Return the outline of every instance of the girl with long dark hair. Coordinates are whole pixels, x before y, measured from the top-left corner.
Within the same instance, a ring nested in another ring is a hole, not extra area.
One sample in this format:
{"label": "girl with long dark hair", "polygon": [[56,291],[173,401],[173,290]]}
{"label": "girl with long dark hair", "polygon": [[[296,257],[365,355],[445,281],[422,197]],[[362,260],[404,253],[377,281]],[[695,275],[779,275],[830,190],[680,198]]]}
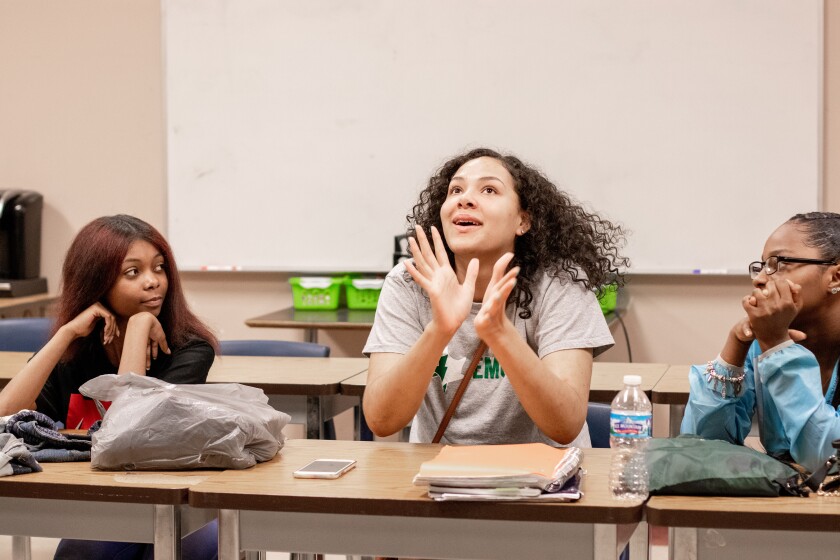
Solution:
{"label": "girl with long dark hair", "polygon": [[[72,243],[65,258],[56,320],[52,337],[0,393],[0,415],[8,415],[23,409],[35,409],[70,428],[88,428],[99,416],[92,401],[83,398],[77,391],[83,383],[102,374],[129,373],[152,376],[174,383],[204,383],[213,362],[218,343],[214,335],[187,307],[172,249],[162,235],[151,225],[133,216],[117,215],[97,219],[83,227]],[[152,558],[153,545],[131,543],[61,540],[55,558],[126,559]],[[185,538],[182,545],[185,557],[207,560],[217,557],[216,526],[215,521]]]}

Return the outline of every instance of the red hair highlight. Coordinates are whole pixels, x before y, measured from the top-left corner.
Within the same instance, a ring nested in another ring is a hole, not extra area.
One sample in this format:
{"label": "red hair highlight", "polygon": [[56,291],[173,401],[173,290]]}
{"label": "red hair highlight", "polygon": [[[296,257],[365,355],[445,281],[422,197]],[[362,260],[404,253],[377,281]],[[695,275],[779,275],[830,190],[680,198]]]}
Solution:
{"label": "red hair highlight", "polygon": [[[131,244],[139,240],[146,241],[156,247],[163,257],[169,286],[158,319],[165,332],[170,346],[176,349],[195,337],[207,341],[218,354],[219,346],[216,337],[189,309],[183,291],[180,277],[170,245],[159,231],[145,221],[129,215],[117,215],[97,218],[82,228],[73,241],[65,258],[62,271],[61,291],[57,304],[57,316],[53,333],[96,302],[104,303],[105,297],[118,278],[123,261]],[[95,344],[101,344],[101,324],[90,335],[71,344],[63,359],[71,362],[81,353]]]}

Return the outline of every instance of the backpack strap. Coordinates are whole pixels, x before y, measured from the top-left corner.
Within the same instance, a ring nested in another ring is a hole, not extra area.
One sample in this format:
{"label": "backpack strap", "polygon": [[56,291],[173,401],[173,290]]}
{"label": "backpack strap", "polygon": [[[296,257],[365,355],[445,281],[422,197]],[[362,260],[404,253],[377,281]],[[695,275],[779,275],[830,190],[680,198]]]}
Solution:
{"label": "backpack strap", "polygon": [[444,416],[431,443],[439,443],[462,397],[477,366],[479,361],[487,348],[487,344],[481,340],[479,345],[475,352],[463,378]]}

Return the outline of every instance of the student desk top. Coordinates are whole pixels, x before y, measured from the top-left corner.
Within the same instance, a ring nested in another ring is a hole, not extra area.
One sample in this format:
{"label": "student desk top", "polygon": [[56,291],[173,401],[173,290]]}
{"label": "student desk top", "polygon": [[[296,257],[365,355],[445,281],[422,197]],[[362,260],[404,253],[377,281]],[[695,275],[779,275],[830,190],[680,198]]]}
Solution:
{"label": "student desk top", "polygon": [[272,406],[292,416],[292,422],[305,424],[307,438],[323,438],[323,422],[358,404],[358,398],[340,395],[340,382],[367,370],[368,358],[312,358],[278,357],[218,356],[208,376],[208,383],[234,382],[259,388],[266,393]]}
{"label": "student desk top", "polygon": [[[207,383],[228,383],[235,382],[263,389],[266,393],[282,395],[326,395],[339,393],[340,382],[361,372],[367,371],[368,358],[312,358],[237,356],[217,356],[208,376]],[[29,352],[6,352],[0,352],[0,387],[4,386],[26,363],[33,353]]]}
{"label": "student desk top", "polygon": [[690,365],[671,365],[653,389],[651,400],[654,404],[669,405],[669,435],[673,437],[680,433],[680,425],[683,417],[685,406],[688,402],[690,386],[688,374]]}
{"label": "student desk top", "polygon": [[[196,530],[215,517],[215,511],[195,509],[187,505],[189,487],[220,473],[217,471],[141,472],[110,472],[93,470],[88,462],[42,463],[44,472],[0,477],[0,533],[12,535],[155,543],[155,557],[168,560],[180,558],[180,538]],[[25,537],[14,537],[13,542],[14,558],[26,558]]]}
{"label": "student desk top", "polygon": [[220,383],[235,382],[263,389],[267,394],[284,395],[325,395],[338,394],[341,381],[367,370],[368,358],[319,358],[243,356],[217,356],[208,376],[207,383]]}
{"label": "student desk top", "polygon": [[[623,376],[629,374],[640,375],[642,379],[642,389],[649,395],[668,367],[667,364],[662,364],[595,362],[593,367],[589,401],[596,402],[609,403],[623,387]],[[342,395],[363,396],[368,372],[364,372],[340,382]]]}
{"label": "student desk top", "polygon": [[[322,329],[351,330],[368,330],[372,327],[375,316],[375,310],[361,310],[341,309],[320,311],[316,310],[309,311],[286,308],[271,313],[245,320],[246,326],[264,328],[283,328],[304,329],[306,342],[317,342],[317,330]],[[605,315],[605,319],[610,327],[617,319],[616,314],[611,312]]]}
{"label": "student desk top", "polygon": [[[554,558],[561,552],[568,558],[614,558],[642,517],[642,504],[613,501],[608,494],[607,479],[611,449],[585,450],[583,467],[588,471],[583,483],[584,497],[576,503],[542,504],[515,502],[436,502],[426,497],[426,489],[411,483],[421,463],[434,457],[441,446],[432,444],[298,440],[289,440],[277,458],[245,471],[227,471],[190,488],[190,505],[201,508],[220,508],[220,560],[239,559],[239,550],[288,550],[309,552],[431,558]],[[358,466],[337,480],[293,479],[292,472],[315,458],[356,458]]]}
{"label": "student desk top", "polygon": [[57,300],[57,296],[46,293],[20,297],[0,297],[0,318],[25,317],[43,317],[48,316],[51,305]]}
{"label": "student desk top", "polygon": [[761,559],[822,558],[837,558],[840,550],[840,497],[817,496],[813,494],[806,498],[790,497],[768,498],[665,496],[652,496],[644,507],[648,525],[673,528],[673,539],[671,545],[675,558],[683,558],[727,560]]}
{"label": "student desk top", "polygon": [[318,311],[308,311],[287,308],[247,320],[245,324],[251,327],[304,329],[306,342],[317,342],[317,329],[354,330],[368,330],[372,327],[375,315],[375,310],[358,310],[342,309]]}
{"label": "student desk top", "polygon": [[33,354],[32,352],[14,352],[4,351],[0,353],[0,389],[4,388],[9,380],[21,370],[28,360]]}
{"label": "student desk top", "polygon": [[[272,406],[291,415],[292,421],[307,425],[307,437],[318,437],[322,435],[323,421],[359,403],[356,398],[339,395],[340,382],[367,369],[368,358],[314,358],[225,356],[217,357],[208,375],[207,383],[239,383],[260,388],[269,396]],[[32,354],[28,352],[0,352],[0,389],[21,369]]]}

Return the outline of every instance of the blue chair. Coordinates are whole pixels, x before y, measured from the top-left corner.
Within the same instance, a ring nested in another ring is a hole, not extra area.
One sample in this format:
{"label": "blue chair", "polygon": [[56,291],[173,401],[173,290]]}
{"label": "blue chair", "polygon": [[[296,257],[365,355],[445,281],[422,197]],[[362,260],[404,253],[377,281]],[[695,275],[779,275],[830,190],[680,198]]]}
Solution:
{"label": "blue chair", "polygon": [[610,405],[602,403],[597,403],[589,402],[588,407],[586,421],[589,428],[591,442],[593,448],[610,448]]}
{"label": "blue chair", "polygon": [[[330,347],[314,343],[276,340],[222,340],[220,344],[221,355],[238,356],[263,356],[286,357],[329,357]],[[332,419],[324,421],[323,434],[325,439],[336,440],[334,423]]]}
{"label": "blue chair", "polygon": [[330,347],[314,343],[276,340],[226,340],[220,341],[221,355],[244,356],[274,356],[297,357],[330,357]]}
{"label": "blue chair", "polygon": [[49,339],[52,326],[52,318],[18,318],[0,319],[0,351],[36,352],[42,348]]}

